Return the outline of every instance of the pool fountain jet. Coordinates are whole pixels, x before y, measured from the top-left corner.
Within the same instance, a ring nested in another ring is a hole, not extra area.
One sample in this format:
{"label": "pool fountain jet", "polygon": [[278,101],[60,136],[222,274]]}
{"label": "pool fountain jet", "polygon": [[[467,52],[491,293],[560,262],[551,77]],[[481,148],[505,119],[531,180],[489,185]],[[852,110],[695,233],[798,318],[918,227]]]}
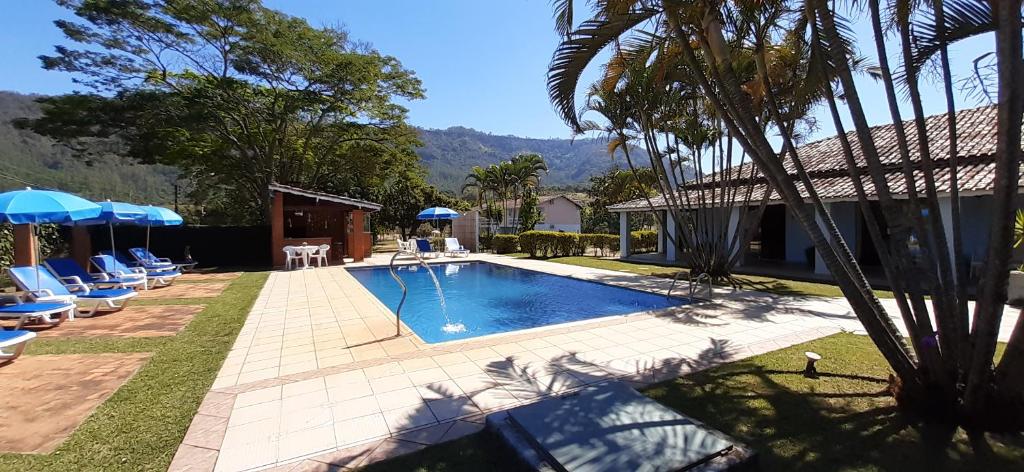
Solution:
{"label": "pool fountain jet", "polygon": [[407,287],[395,271],[394,266],[395,259],[400,255],[410,255],[416,258],[420,265],[425,269],[432,279],[436,292],[438,296],[442,314],[447,323],[442,326],[442,330],[447,333],[458,333],[463,332],[467,329],[463,323],[453,323],[448,314],[446,302],[439,281],[431,268],[416,252],[400,250],[392,256],[389,266],[391,276],[402,287],[402,297],[396,311],[396,336],[401,336],[401,309],[407,296]]}

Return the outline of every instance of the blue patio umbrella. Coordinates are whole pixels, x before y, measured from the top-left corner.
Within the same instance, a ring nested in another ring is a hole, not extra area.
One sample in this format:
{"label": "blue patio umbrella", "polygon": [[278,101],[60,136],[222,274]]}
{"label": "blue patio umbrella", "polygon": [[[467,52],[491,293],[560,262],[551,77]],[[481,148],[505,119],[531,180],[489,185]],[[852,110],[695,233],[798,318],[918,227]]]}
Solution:
{"label": "blue patio umbrella", "polygon": [[27,188],[23,190],[10,191],[0,194],[0,222],[8,222],[12,224],[55,224],[66,223],[96,217],[101,213],[101,206],[82,198],[62,192]]}
{"label": "blue patio umbrella", "polygon": [[146,238],[146,250],[149,251],[150,239],[150,231],[152,226],[177,226],[183,224],[183,218],[175,212],[167,208],[149,205],[142,207],[147,215],[136,223],[147,226]]}
{"label": "blue patio umbrella", "polygon": [[432,220],[436,222],[438,220],[450,220],[461,216],[459,213],[451,209],[444,207],[433,207],[421,211],[417,216],[417,220],[423,221],[426,220]]}
{"label": "blue patio umbrella", "polygon": [[433,207],[421,211],[417,216],[417,220],[429,220],[452,219],[462,216],[457,212],[445,207]]}
{"label": "blue patio umbrella", "polygon": [[74,222],[75,225],[91,225],[106,224],[109,228],[112,255],[116,249],[115,244],[113,226],[116,223],[135,223],[147,216],[146,210],[139,206],[133,204],[122,202],[116,202],[108,200],[98,203],[101,208],[100,214],[96,217]]}
{"label": "blue patio umbrella", "polygon": [[[34,227],[43,224],[56,224],[67,223],[96,217],[101,213],[102,209],[99,205],[77,196],[63,192],[25,188],[27,189],[0,193],[0,222],[6,222],[14,224],[28,224],[32,230],[33,239],[37,235]],[[38,244],[35,244],[37,260],[40,258]],[[39,284],[39,274],[37,265],[37,288]]]}

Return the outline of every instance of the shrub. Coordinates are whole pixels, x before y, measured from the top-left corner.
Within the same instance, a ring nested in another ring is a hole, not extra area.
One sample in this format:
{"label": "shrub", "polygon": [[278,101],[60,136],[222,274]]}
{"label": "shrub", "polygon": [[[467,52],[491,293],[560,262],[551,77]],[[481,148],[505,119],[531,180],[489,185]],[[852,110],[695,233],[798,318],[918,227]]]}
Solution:
{"label": "shrub", "polygon": [[637,253],[654,252],[657,250],[658,240],[658,235],[656,231],[650,230],[642,230],[638,231],[632,231],[630,234],[630,243],[632,252]]}
{"label": "shrub", "polygon": [[592,248],[596,250],[600,256],[607,256],[619,251],[619,236],[612,234],[585,234],[580,236],[581,241],[580,255],[584,254],[588,248]]}
{"label": "shrub", "polygon": [[496,254],[502,254],[515,253],[518,249],[519,241],[519,237],[515,235],[497,234],[491,238],[490,245]]}
{"label": "shrub", "polygon": [[520,245],[523,251],[529,253],[531,257],[551,257],[575,255],[580,252],[580,235],[576,233],[557,232],[549,231],[528,231],[520,234]]}

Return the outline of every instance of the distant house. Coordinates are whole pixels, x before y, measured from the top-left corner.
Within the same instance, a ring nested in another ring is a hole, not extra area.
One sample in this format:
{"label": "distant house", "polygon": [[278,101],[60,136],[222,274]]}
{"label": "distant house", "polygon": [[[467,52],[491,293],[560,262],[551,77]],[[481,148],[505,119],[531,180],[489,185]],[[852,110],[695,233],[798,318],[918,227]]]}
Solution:
{"label": "distant house", "polygon": [[[536,230],[571,232],[580,232],[582,225],[581,213],[583,206],[577,198],[564,194],[541,196],[537,200],[543,219],[533,227]],[[495,222],[487,220],[481,216],[480,221],[481,227],[486,227],[492,232],[500,232],[504,228],[510,228],[515,220],[521,203],[508,201],[508,209],[504,221],[500,226]],[[471,212],[479,213],[480,208],[476,207]]]}
{"label": "distant house", "polygon": [[[1012,224],[994,220],[991,207],[994,179],[996,143],[996,107],[990,106],[957,111],[959,162],[957,169],[963,251],[958,257],[974,270],[983,263],[990,229],[995,224]],[[865,269],[879,266],[879,255],[865,228],[863,211],[879,211],[877,202],[871,201],[866,209],[859,206],[852,181],[849,177],[838,138],[834,136],[801,146],[798,150],[801,160],[824,204],[860,265]],[[774,190],[750,245],[739,249],[745,253],[739,268],[743,271],[771,273],[785,268],[802,267],[824,277],[828,272],[808,237]],[[952,241],[949,161],[945,113],[927,117],[931,151],[936,167],[935,174],[941,218],[946,222],[946,240]],[[890,189],[896,198],[907,198],[893,124],[870,128],[883,163]],[[658,253],[641,257],[672,263],[686,263],[686,249],[669,243],[668,233],[674,233],[676,225],[671,223],[659,230]],[[609,206],[608,211],[619,213],[621,222],[622,258],[630,258],[627,215],[632,212],[651,212],[647,200],[640,199]],[[730,234],[736,231],[740,212],[750,209],[736,207],[708,210],[728,214]],[[869,199],[874,200],[874,188],[866,174],[863,156],[856,155]],[[763,176],[754,179],[753,202],[758,203],[767,187]],[[655,211],[665,212],[667,205],[662,195],[650,199]],[[902,123],[909,137],[916,132],[912,121]],[[920,165],[916,144],[912,144],[914,166]],[[849,132],[848,137],[859,155],[855,132]],[[678,191],[680,196],[685,192],[697,192],[694,186],[685,186]],[[918,171],[916,187],[919,192],[925,188]],[[790,159],[785,164],[791,175],[795,175]],[[749,176],[749,168],[736,171]],[[801,183],[797,188],[806,195]],[[671,212],[664,214],[671,222]]]}

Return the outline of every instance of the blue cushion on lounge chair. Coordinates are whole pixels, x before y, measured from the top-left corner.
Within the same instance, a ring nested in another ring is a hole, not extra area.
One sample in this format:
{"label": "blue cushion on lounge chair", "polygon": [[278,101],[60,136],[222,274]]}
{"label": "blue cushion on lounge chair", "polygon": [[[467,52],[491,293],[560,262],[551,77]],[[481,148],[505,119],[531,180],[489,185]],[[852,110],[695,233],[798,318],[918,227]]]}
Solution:
{"label": "blue cushion on lounge chair", "polygon": [[34,267],[32,266],[22,266],[20,267],[12,267],[7,270],[12,278],[21,289],[32,292],[44,289],[50,291],[56,296],[68,296],[73,294],[46,268],[41,266]]}
{"label": "blue cushion on lounge chair", "polygon": [[153,277],[168,277],[181,275],[180,271],[174,270],[163,270],[161,271],[154,271],[148,272],[148,276]]}
{"label": "blue cushion on lounge chair", "polygon": [[72,259],[66,258],[52,258],[46,260],[46,265],[56,273],[59,277],[77,277],[85,284],[113,285],[141,283],[141,279],[129,279],[118,277],[109,277],[105,280],[83,269],[77,262]]}
{"label": "blue cushion on lounge chair", "polygon": [[430,244],[427,240],[423,239],[416,239],[417,248],[419,252],[434,252]]}
{"label": "blue cushion on lounge chair", "polygon": [[0,330],[0,347],[4,347],[8,346],[32,339],[36,336],[34,332],[23,330]]}
{"label": "blue cushion on lounge chair", "polygon": [[133,289],[123,289],[98,289],[90,290],[89,294],[77,293],[75,294],[82,298],[115,298],[135,293]]}
{"label": "blue cushion on lounge chair", "polygon": [[0,306],[0,313],[30,313],[50,311],[64,309],[69,309],[75,306],[71,304],[67,304],[47,302],[28,302],[24,303],[14,304]]}
{"label": "blue cushion on lounge chair", "polygon": [[157,267],[163,266],[172,267],[176,264],[169,260],[157,257],[145,248],[139,247],[128,249],[129,254],[137,261],[141,263],[150,264]]}

